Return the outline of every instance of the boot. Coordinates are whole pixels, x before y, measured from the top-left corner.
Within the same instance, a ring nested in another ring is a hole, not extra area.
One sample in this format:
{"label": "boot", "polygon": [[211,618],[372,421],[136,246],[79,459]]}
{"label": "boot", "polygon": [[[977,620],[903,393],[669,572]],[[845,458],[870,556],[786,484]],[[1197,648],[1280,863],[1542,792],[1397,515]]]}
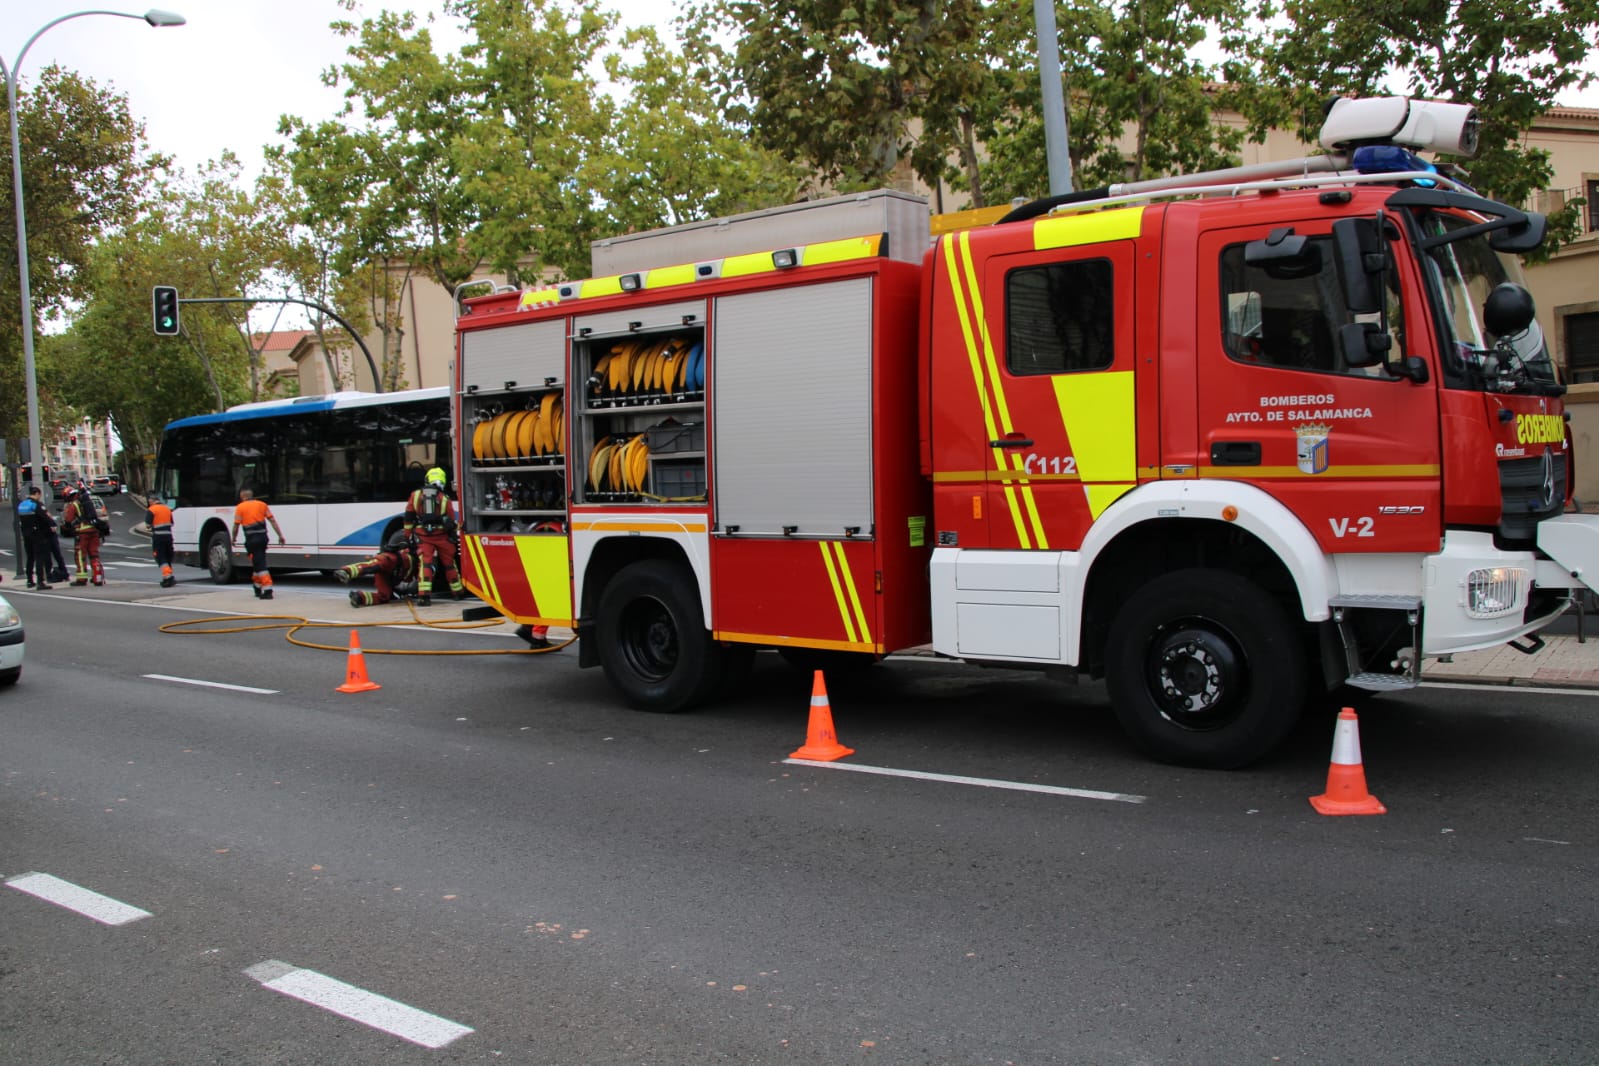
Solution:
{"label": "boot", "polygon": [[265,600],[271,600],[273,597],[273,592],[271,588],[265,588],[259,592],[259,598]]}
{"label": "boot", "polygon": [[516,631],[516,635],[528,643],[531,648],[546,648],[550,646],[549,642],[546,638],[534,635],[532,625],[521,625]]}
{"label": "boot", "polygon": [[367,605],[363,593],[357,590],[351,590],[349,593],[349,599],[350,605],[354,608],[361,608]]}
{"label": "boot", "polygon": [[176,582],[175,577],[171,576],[165,576],[160,583],[160,587],[165,588],[175,587]]}
{"label": "boot", "polygon": [[452,599],[459,601],[467,598],[468,594],[464,587],[451,589],[451,593]]}
{"label": "boot", "polygon": [[341,584],[348,584],[356,575],[351,567],[346,566],[335,571],[334,575]]}
{"label": "boot", "polygon": [[418,607],[426,607],[431,606],[432,601],[429,593],[423,592],[418,598],[416,602]]}

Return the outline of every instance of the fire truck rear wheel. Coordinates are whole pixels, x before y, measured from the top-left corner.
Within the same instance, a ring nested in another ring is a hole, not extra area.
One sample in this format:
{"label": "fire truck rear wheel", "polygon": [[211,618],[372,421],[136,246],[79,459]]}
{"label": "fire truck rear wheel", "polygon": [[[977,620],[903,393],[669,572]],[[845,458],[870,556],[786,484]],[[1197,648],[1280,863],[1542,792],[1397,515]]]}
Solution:
{"label": "fire truck rear wheel", "polygon": [[1279,744],[1298,721],[1305,699],[1305,655],[1299,627],[1281,604],[1252,581],[1227,571],[1188,568],[1157,577],[1135,591],[1117,612],[1108,631],[1105,668],[1108,689],[1121,725],[1138,746],[1160,761],[1212,768],[1234,769],[1260,758]]}
{"label": "fire truck rear wheel", "polygon": [[596,635],[605,674],[612,685],[636,708],[667,713],[684,710],[704,700],[721,680],[717,646],[706,629],[697,590],[685,568],[663,560],[645,560],[625,566],[606,586],[599,601]]}

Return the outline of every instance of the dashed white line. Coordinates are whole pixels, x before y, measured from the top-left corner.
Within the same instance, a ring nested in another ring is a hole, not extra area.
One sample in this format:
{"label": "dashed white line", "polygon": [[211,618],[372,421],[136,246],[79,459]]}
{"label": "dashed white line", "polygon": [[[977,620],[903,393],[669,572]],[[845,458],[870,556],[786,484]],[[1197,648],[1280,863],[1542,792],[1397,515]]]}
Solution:
{"label": "dashed white line", "polygon": [[30,872],[7,879],[6,884],[10,887],[108,925],[120,925],[151,916],[149,912],[76,885],[49,874]]}
{"label": "dashed white line", "polygon": [[277,694],[279,690],[268,689],[160,674],[144,674],[144,678],[197,686],[208,687],[255,694]]}
{"label": "dashed white line", "polygon": [[991,779],[834,762],[821,762],[788,758],[783,760],[787,764],[931,781],[1099,800],[1139,804],[1144,803],[1147,798],[1141,795],[1034,784],[996,779]]}
{"label": "dashed white line", "polygon": [[275,960],[267,960],[243,971],[267,988],[424,1047],[440,1048],[475,1030],[313,971]]}

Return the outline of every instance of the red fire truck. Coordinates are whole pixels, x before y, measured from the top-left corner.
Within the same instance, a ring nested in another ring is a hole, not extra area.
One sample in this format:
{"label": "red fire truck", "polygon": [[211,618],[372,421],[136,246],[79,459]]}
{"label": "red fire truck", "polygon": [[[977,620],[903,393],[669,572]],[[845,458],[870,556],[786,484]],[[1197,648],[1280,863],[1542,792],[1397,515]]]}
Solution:
{"label": "red fire truck", "polygon": [[1232,768],[1262,756],[1286,735],[1315,689],[1413,687],[1424,659],[1512,642],[1526,649],[1599,569],[1599,525],[1566,511],[1572,459],[1557,379],[1514,256],[1540,245],[1544,219],[1483,197],[1415,152],[1473,153],[1476,115],[1460,105],[1378,98],[1333,104],[1318,157],[1077,193],[1019,208],[994,224],[930,236],[925,203],[895,194],[849,197],[600,242],[596,279],[467,300],[457,326],[457,478],[466,508],[462,560],[468,587],[508,619],[576,628],[582,665],[599,665],[630,705],[673,712],[711,698],[765,646],[801,664],[876,658],[918,645],[959,660],[1104,677],[1119,720],[1137,745],[1163,761]]}

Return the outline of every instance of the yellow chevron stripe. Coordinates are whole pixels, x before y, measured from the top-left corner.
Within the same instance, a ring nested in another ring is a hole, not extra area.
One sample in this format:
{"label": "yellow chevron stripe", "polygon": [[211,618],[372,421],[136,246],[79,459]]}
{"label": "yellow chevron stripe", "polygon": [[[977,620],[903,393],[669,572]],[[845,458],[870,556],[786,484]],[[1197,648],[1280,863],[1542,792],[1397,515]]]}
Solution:
{"label": "yellow chevron stripe", "polygon": [[501,602],[491,567],[487,563],[486,552],[481,543],[479,537],[470,535],[463,538],[465,544],[473,559],[479,577],[484,585],[485,598],[491,603],[497,604]]}
{"label": "yellow chevron stripe", "polygon": [[1035,221],[1033,233],[1035,250],[1068,247],[1114,240],[1136,238],[1141,231],[1142,206],[1074,215],[1063,215],[1047,217]]}
{"label": "yellow chevron stripe", "polygon": [[692,283],[697,279],[695,264],[687,264],[653,269],[647,271],[644,287],[648,289],[654,289]]}
{"label": "yellow chevron stripe", "polygon": [[803,250],[802,265],[818,265],[878,256],[883,237],[882,234],[848,238],[807,245]]}
{"label": "yellow chevron stripe", "polygon": [[1108,483],[1133,483],[1136,479],[1136,444],[1134,376],[1132,371],[1057,375],[1053,380],[1055,394],[1072,453],[1076,461],[1092,516],[1095,520],[1126,488],[1111,494],[1094,487]]}
{"label": "yellow chevron stripe", "polygon": [[[961,282],[961,273],[956,256],[956,238],[951,237],[942,242],[945,253],[946,266],[953,302],[957,312],[983,417],[984,425],[989,440],[998,439],[998,432],[968,308]],[[1032,547],[1012,490],[1007,486],[1005,496],[1019,542],[1023,548]],[[1001,471],[1005,469],[1002,453],[993,456]]]}
{"label": "yellow chevron stripe", "polygon": [[[969,242],[970,234],[968,230],[959,235],[963,267],[966,273],[968,290],[971,297],[974,317],[982,344],[983,359],[995,397],[1002,435],[1014,431],[1014,425],[1010,417],[994,347],[987,323],[981,295],[982,290],[971,258]],[[1033,491],[1026,481],[1022,481],[1018,491],[1027,514],[1038,549],[1048,549],[1048,543],[1037,508]],[[1002,449],[994,449],[998,466],[1004,470],[1008,464],[1011,469],[1024,471],[1024,458]],[[1020,540],[1024,548],[1029,547],[1025,535]]]}
{"label": "yellow chevron stripe", "polygon": [[546,535],[516,537],[517,554],[534,595],[541,618],[567,625],[572,619],[570,567],[567,537]]}
{"label": "yellow chevron stripe", "polygon": [[836,567],[828,542],[818,542],[826,569],[840,613],[847,639],[852,643],[857,641],[857,633],[845,600],[845,596],[840,586],[840,576]]}
{"label": "yellow chevron stripe", "polygon": [[863,608],[856,583],[849,566],[844,544],[837,542],[834,546],[839,567],[857,623],[860,639],[867,642],[872,641],[867,615]]}

